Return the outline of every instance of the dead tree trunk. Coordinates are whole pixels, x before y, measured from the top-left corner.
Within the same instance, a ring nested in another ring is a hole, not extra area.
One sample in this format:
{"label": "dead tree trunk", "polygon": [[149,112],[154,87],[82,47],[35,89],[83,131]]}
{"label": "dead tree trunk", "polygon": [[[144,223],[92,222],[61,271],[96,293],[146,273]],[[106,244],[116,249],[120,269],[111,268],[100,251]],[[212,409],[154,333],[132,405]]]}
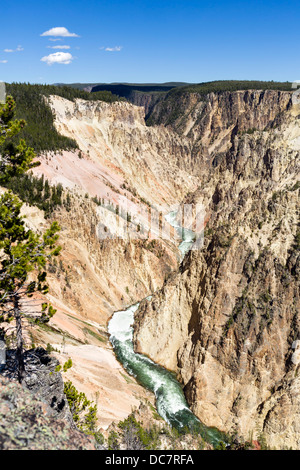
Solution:
{"label": "dead tree trunk", "polygon": [[17,369],[18,379],[19,383],[22,383],[25,377],[25,372],[24,353],[23,355],[24,348],[23,337],[22,326],[22,322],[20,308],[20,299],[17,294],[14,299],[14,315],[16,322],[16,328],[17,344],[16,353],[17,365]]}

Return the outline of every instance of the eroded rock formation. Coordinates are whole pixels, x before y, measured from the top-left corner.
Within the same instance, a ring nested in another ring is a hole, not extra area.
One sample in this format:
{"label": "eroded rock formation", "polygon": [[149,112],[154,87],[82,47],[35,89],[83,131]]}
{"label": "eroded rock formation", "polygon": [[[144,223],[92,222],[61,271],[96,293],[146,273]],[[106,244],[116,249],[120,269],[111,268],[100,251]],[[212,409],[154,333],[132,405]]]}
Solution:
{"label": "eroded rock formation", "polygon": [[[220,97],[208,96],[206,106],[217,106],[221,125],[216,123],[216,115],[205,116],[210,125],[210,135],[219,137],[235,112],[233,127],[226,142],[227,148],[220,156],[218,164],[209,166],[201,179],[201,187],[186,200],[205,204],[207,220],[203,250],[188,253],[181,265],[179,273],[171,276],[162,289],[154,295],[150,302],[144,301],[136,315],[135,328],[136,349],[168,368],[176,371],[184,386],[187,398],[194,412],[205,424],[241,434],[246,438],[264,433],[270,446],[280,448],[287,447],[300,448],[300,439],[298,415],[299,403],[298,392],[299,388],[297,342],[300,336],[299,309],[299,137],[299,107],[291,107],[290,93],[237,92]],[[195,125],[188,132],[194,140]],[[203,139],[203,125],[198,134]],[[252,132],[241,132],[250,126]]]}
{"label": "eroded rock formation", "polygon": [[[192,410],[205,424],[249,438],[264,435],[271,446],[300,448],[299,409],[299,272],[299,159],[300,144],[299,105],[293,104],[291,92],[261,91],[237,91],[202,96],[192,93],[181,96],[180,101],[160,100],[154,106],[147,127],[144,121],[144,109],[125,103],[95,103],[78,100],[74,103],[57,97],[50,98],[59,131],[78,140],[81,153],[47,156],[35,172],[46,175],[53,182],[60,182],[72,192],[72,210],[54,215],[63,226],[62,239],[71,289],[66,288],[53,272],[51,295],[87,319],[106,321],[113,310],[138,300],[156,290],[151,300],[142,302],[135,321],[135,344],[137,351],[148,355],[155,361],[176,372],[183,385]],[[99,242],[94,229],[100,224],[109,228],[109,220],[100,216],[84,192],[90,196],[107,197],[116,204],[121,193],[135,207],[141,204],[170,205],[175,202],[202,203],[206,212],[206,223],[203,249],[189,252],[177,270],[175,245],[160,240],[156,251],[136,241],[125,244],[112,240]]]}

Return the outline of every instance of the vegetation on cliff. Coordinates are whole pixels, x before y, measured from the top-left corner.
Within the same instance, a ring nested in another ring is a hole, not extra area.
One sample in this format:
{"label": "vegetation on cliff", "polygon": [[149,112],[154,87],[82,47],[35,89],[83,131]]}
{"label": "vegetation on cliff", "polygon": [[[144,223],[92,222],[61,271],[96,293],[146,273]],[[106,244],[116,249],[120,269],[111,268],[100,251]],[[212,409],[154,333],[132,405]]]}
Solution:
{"label": "vegetation on cliff", "polygon": [[50,217],[57,208],[64,206],[69,212],[70,208],[70,198],[69,193],[65,194],[62,184],[50,185],[49,181],[42,176],[38,178],[31,173],[26,173],[18,177],[14,177],[8,180],[4,185],[7,189],[9,189],[15,194],[24,202],[30,205],[33,205],[44,211],[45,217],[46,218]]}
{"label": "vegetation on cliff", "polygon": [[11,96],[8,96],[5,104],[0,109],[0,183],[4,183],[14,176],[18,176],[23,174],[31,168],[38,165],[40,163],[34,163],[33,160],[35,155],[33,149],[29,147],[21,137],[22,132],[26,124],[23,119],[14,119],[16,112],[16,107],[15,102]]}
{"label": "vegetation on cliff", "polygon": [[[59,254],[60,249],[57,245],[59,227],[57,223],[53,222],[49,229],[41,237],[26,228],[21,212],[22,203],[14,194],[9,191],[0,196],[0,247],[1,251],[0,264],[0,322],[8,322],[15,321],[17,347],[16,354],[18,365],[18,379],[20,383],[24,380],[25,373],[24,356],[24,344],[22,326],[22,320],[24,305],[24,299],[28,300],[35,292],[47,293],[48,289],[46,282],[46,266],[50,258]],[[24,121],[14,120],[15,103],[9,95],[6,102],[0,109],[0,133],[1,137],[0,158],[2,172],[1,177],[2,182],[8,182],[11,177],[23,174],[34,165],[33,160],[35,156],[33,149],[29,148],[23,139],[17,145],[10,141],[11,137],[15,137],[25,125]],[[44,303],[40,315],[42,322],[48,321],[55,312],[51,305]]]}
{"label": "vegetation on cliff", "polygon": [[6,84],[7,91],[14,99],[17,105],[16,114],[16,118],[26,120],[27,125],[21,130],[20,137],[25,139],[29,146],[33,148],[38,153],[49,151],[66,150],[74,150],[78,148],[77,142],[73,139],[64,136],[58,133],[54,125],[55,116],[44,98],[53,95],[57,95],[72,101],[79,98],[92,101],[101,100],[109,103],[121,100],[118,96],[114,95],[109,91],[103,91],[91,94],[85,91],[65,86],[61,87],[49,85],[36,85],[21,83]]}
{"label": "vegetation on cliff", "polygon": [[78,429],[82,430],[86,434],[93,435],[97,434],[96,427],[96,423],[97,405],[88,400],[86,396],[83,392],[79,392],[70,380],[64,383],[64,391],[67,398],[71,413],[74,421]]}
{"label": "vegetation on cliff", "polygon": [[240,90],[246,91],[249,90],[269,90],[288,91],[292,91],[292,82],[257,81],[223,80],[225,81],[219,81],[205,82],[193,85],[189,85],[172,89],[168,94],[168,96],[176,96],[178,97],[185,93],[197,93],[203,95],[205,95],[209,93],[232,92]]}

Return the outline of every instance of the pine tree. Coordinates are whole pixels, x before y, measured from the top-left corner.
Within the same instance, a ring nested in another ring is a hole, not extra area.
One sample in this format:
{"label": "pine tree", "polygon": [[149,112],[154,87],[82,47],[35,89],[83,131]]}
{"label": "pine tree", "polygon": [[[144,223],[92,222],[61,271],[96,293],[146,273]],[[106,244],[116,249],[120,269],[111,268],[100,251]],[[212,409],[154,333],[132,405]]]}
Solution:
{"label": "pine tree", "polygon": [[[5,321],[15,320],[17,344],[16,350],[18,379],[21,384],[25,376],[24,357],[24,341],[22,327],[23,308],[25,302],[37,292],[46,294],[48,290],[46,282],[46,266],[51,257],[59,254],[61,248],[57,245],[59,226],[55,221],[42,237],[26,228],[21,213],[22,202],[9,191],[0,197],[0,320]],[[21,140],[19,144],[14,144],[10,139],[18,134],[25,125],[25,121],[13,119],[15,111],[15,104],[12,98],[8,95],[5,105],[0,107],[0,182],[7,182],[13,177],[21,175],[39,163],[32,163],[35,156],[33,149],[27,147],[25,141]],[[44,302],[38,319],[46,323],[56,312],[50,304]]]}
{"label": "pine tree", "polygon": [[[25,228],[24,218],[20,214],[22,203],[10,191],[0,197],[0,248],[1,252],[0,261],[0,320],[8,322],[15,319],[17,344],[16,352],[18,367],[18,379],[20,383],[23,381],[25,373],[23,354],[24,348],[24,343],[22,325],[22,318],[25,314],[26,318],[34,316],[29,313],[24,314],[22,310],[34,293],[39,292],[45,295],[48,291],[48,286],[46,282],[46,263],[59,254],[61,248],[57,245],[59,226],[55,221],[42,237]],[[35,321],[48,322],[55,312],[51,305],[44,303],[39,316],[34,315]]]}
{"label": "pine tree", "polygon": [[25,120],[17,120],[13,119],[15,115],[15,102],[11,96],[7,96],[5,105],[0,106],[0,183],[7,181],[10,177],[21,175],[31,168],[39,165],[39,162],[33,162],[35,155],[33,149],[27,146],[24,140],[21,139],[17,145],[14,138],[26,125]]}

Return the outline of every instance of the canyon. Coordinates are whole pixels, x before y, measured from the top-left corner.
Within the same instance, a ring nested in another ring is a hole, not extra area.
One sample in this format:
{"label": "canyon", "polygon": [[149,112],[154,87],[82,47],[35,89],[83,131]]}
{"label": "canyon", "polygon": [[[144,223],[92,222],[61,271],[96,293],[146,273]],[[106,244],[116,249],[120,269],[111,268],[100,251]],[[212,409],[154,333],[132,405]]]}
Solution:
{"label": "canyon", "polygon": [[[270,447],[300,449],[299,406],[299,232],[299,192],[300,106],[291,91],[249,90],[202,94],[189,92],[149,100],[138,97],[140,107],[127,102],[108,103],[79,100],[72,102],[57,96],[50,96],[49,103],[55,115],[55,126],[60,133],[77,141],[79,151],[48,153],[39,157],[41,164],[33,170],[36,176],[44,175],[52,184],[62,184],[70,200],[70,209],[60,208],[52,216],[61,226],[60,242],[62,249],[60,264],[51,266],[49,297],[57,310],[48,330],[38,330],[34,339],[43,345],[50,343],[60,361],[70,356],[74,365],[66,374],[80,390],[99,402],[99,423],[104,430],[113,422],[125,417],[144,400],[154,403],[153,396],[126,373],[116,359],[108,339],[107,324],[114,312],[141,300],[134,322],[134,349],[177,374],[192,411],[204,424],[249,439],[265,438]],[[150,206],[166,213],[181,203],[204,206],[205,210],[204,244],[202,248],[190,250],[181,261],[176,237],[155,236],[148,237],[147,217]],[[116,239],[113,235],[112,212],[108,205],[131,214],[128,239]],[[25,205],[24,212],[28,224],[37,231],[43,231],[49,223],[40,210]],[[145,226],[145,237],[136,229]]]}

